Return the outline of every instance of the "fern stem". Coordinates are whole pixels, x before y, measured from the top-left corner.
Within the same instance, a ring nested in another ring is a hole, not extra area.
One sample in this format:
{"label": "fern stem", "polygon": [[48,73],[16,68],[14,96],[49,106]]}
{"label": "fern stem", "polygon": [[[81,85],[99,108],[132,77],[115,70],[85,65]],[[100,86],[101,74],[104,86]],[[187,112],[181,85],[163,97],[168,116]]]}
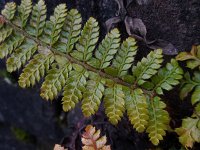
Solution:
{"label": "fern stem", "polygon": [[[24,35],[24,36],[33,40],[40,45],[46,47],[50,50],[55,54],[57,54],[65,57],[72,63],[74,63],[80,65],[88,70],[96,73],[100,75],[101,77],[109,79],[113,81],[118,84],[128,87],[131,89],[135,89],[135,85],[134,87],[133,85],[129,83],[124,81],[121,79],[117,77],[114,77],[108,74],[101,70],[95,68],[89,65],[84,62],[78,60],[74,58],[68,54],[64,54],[64,53],[58,51],[54,48],[42,41],[37,38],[36,38],[32,36],[22,29],[14,24],[9,20],[4,17],[7,24],[11,26],[15,31],[19,32]],[[151,95],[151,91],[150,91],[143,89],[142,89],[144,93],[149,94],[147,95]]]}

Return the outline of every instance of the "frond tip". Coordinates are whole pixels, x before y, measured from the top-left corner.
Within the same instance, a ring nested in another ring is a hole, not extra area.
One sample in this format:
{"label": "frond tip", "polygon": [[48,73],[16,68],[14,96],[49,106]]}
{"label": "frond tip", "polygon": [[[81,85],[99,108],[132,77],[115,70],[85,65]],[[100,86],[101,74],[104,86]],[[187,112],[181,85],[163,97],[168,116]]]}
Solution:
{"label": "frond tip", "polygon": [[72,70],[69,74],[70,77],[69,78],[66,82],[66,86],[64,88],[63,96],[62,100],[63,108],[64,111],[68,111],[74,108],[77,103],[83,98],[83,96],[82,92],[85,91],[86,79],[88,77],[88,73],[82,66],[73,64],[73,69],[75,70]]}
{"label": "frond tip", "polygon": [[122,89],[122,86],[120,85],[113,85],[115,86],[105,89],[105,93],[104,102],[105,112],[108,117],[110,122],[115,125],[120,121],[122,117],[125,110],[125,95]]}
{"label": "frond tip", "polygon": [[35,85],[36,81],[39,82],[40,80],[40,78],[44,77],[46,71],[49,69],[50,65],[54,60],[54,58],[52,54],[46,55],[42,54],[38,54],[36,55],[35,55],[34,59],[31,60],[27,66],[23,69],[23,73],[20,75],[18,83],[23,88],[33,86]]}
{"label": "frond tip", "polygon": [[[57,56],[59,60],[59,63],[56,63],[53,65],[57,66],[48,71],[48,75],[45,77],[45,81],[43,83],[41,88],[41,92],[40,96],[45,99],[48,100],[50,99],[51,100],[55,99],[59,92],[62,90],[66,83],[67,79],[69,75],[69,73],[72,69],[72,65],[64,58],[63,57],[59,57]],[[63,61],[62,63],[60,62]]]}
{"label": "frond tip", "polygon": [[168,112],[163,109],[167,106],[166,105],[164,102],[163,103],[159,97],[154,97],[152,101],[150,102],[149,103],[149,113],[150,113],[149,117],[149,121],[147,129],[147,132],[149,136],[150,140],[154,145],[158,145],[160,140],[163,140],[163,136],[167,135],[166,134],[166,131],[169,125],[169,116]]}
{"label": "frond tip", "polygon": [[98,75],[91,72],[90,73],[89,71],[91,80],[87,81],[86,91],[84,93],[82,103],[82,108],[81,106],[84,116],[88,117],[95,114],[97,111],[100,105],[102,97],[103,97],[104,89],[105,89],[104,85],[105,83]]}
{"label": "frond tip", "polygon": [[144,132],[148,124],[149,116],[148,108],[147,103],[146,97],[141,89],[134,89],[136,90],[129,92],[131,93],[126,94],[126,106],[128,117],[131,123],[135,129],[139,132]]}

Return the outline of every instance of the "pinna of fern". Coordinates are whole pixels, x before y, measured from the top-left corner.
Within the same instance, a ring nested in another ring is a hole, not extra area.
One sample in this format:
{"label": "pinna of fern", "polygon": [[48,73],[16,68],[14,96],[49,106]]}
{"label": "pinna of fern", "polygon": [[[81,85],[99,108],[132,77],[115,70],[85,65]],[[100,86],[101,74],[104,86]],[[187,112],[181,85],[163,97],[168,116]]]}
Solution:
{"label": "pinna of fern", "polygon": [[0,28],[0,58],[9,57],[7,60],[7,71],[12,72],[24,67],[18,81],[22,88],[33,86],[43,78],[45,79],[41,87],[41,97],[47,100],[53,100],[57,97],[59,93],[63,93],[62,102],[64,111],[69,111],[75,107],[80,101],[83,114],[88,117],[96,113],[103,100],[105,111],[109,121],[115,125],[120,121],[126,111],[129,119],[134,128],[139,132],[147,132],[153,144],[157,145],[166,133],[167,127],[169,124],[169,117],[168,113],[165,109],[166,106],[159,96],[163,94],[165,90],[169,91],[176,85],[178,85],[183,73],[176,60],[172,59],[165,67],[162,67],[163,57],[162,50],[158,49],[150,52],[149,54],[136,64],[134,60],[138,50],[135,39],[130,36],[121,43],[120,34],[117,28],[112,29],[98,45],[99,31],[98,21],[91,16],[82,28],[82,21],[81,16],[76,9],[67,10],[66,4],[61,4],[56,7],[53,15],[46,21],[46,6],[43,0],[39,0],[37,4],[33,5],[31,1],[22,0],[20,6],[16,6],[14,2],[7,3],[2,13],[4,21]]}
{"label": "pinna of fern", "polygon": [[184,78],[181,85],[180,96],[182,100],[189,96],[191,96],[191,104],[192,104],[194,108],[192,116],[183,119],[182,121],[182,125],[178,128],[176,128],[176,132],[179,136],[179,140],[185,147],[189,147],[192,148],[195,142],[196,142],[200,143],[200,70],[199,72],[200,66],[200,47],[199,45],[197,46],[193,46],[191,51],[189,52],[182,52],[178,55],[177,55],[176,59],[180,61],[185,61],[187,65],[186,66],[192,70],[196,69],[198,69],[194,71],[192,77],[189,72],[184,73]]}

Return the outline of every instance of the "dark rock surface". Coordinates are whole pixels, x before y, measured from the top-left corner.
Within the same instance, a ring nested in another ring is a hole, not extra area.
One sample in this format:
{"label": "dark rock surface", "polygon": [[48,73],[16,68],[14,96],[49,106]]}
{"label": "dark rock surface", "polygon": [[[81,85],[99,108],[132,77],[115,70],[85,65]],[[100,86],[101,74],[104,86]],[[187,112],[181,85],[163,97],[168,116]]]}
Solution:
{"label": "dark rock surface", "polygon": [[[0,126],[0,149],[5,150],[13,149],[16,146],[16,150],[19,149],[29,149],[25,143],[20,145],[20,142],[15,141],[11,133],[6,134],[6,131],[10,131],[11,128],[14,127],[20,128],[24,130],[29,134],[36,138],[36,142],[42,144],[46,146],[52,146],[53,143],[59,143],[59,142],[63,135],[55,117],[55,109],[54,105],[45,101],[40,98],[39,93],[39,87],[36,89],[28,89],[22,90],[24,89],[19,88],[17,84],[8,84],[2,77],[0,80],[0,122],[3,126]],[[19,143],[16,145],[12,145],[15,143]],[[36,147],[33,144],[32,147]],[[10,148],[5,148],[10,146]]]}

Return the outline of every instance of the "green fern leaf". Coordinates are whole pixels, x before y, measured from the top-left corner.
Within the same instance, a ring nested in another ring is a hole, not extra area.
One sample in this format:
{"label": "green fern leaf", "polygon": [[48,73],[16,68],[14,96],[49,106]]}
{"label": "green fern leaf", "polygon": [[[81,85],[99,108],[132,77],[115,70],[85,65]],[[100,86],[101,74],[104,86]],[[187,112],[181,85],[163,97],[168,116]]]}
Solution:
{"label": "green fern leaf", "polygon": [[142,58],[141,62],[139,62],[138,61],[137,66],[133,66],[132,70],[134,77],[135,75],[136,80],[135,82],[139,85],[140,85],[144,84],[146,79],[150,79],[152,76],[156,74],[158,69],[161,67],[161,63],[163,62],[163,58],[162,51],[161,49],[157,49],[157,50],[152,51],[148,54],[147,58]]}
{"label": "green fern leaf", "polygon": [[169,115],[167,111],[163,110],[166,106],[167,105],[163,102],[159,100],[161,99],[158,97],[154,97],[149,103],[149,123],[147,128],[147,132],[149,136],[150,140],[154,145],[158,145],[160,140],[163,140],[163,136],[167,135],[166,134],[165,129],[166,131],[169,125]]}
{"label": "green fern leaf", "polygon": [[74,63],[73,68],[74,70],[69,73],[69,78],[66,83],[66,86],[65,86],[62,100],[63,108],[64,111],[68,111],[74,108],[75,106],[82,98],[83,97],[82,92],[85,91],[86,79],[87,75],[88,77],[88,73],[82,66],[78,65],[75,65]]}
{"label": "green fern leaf", "polygon": [[163,89],[167,90],[168,91],[172,89],[173,87],[174,86],[179,84],[179,80],[182,79],[183,70],[179,67],[178,63],[174,58],[173,60],[172,58],[171,63],[167,63],[166,67],[163,68],[159,70],[158,74],[156,75],[152,78],[152,82],[153,82],[155,86],[154,90],[155,90],[157,94],[163,94]]}
{"label": "green fern leaf", "polygon": [[[189,72],[186,72],[184,75],[184,80],[182,81],[180,93],[180,97],[182,100],[188,96],[189,92],[191,92],[194,88],[197,84],[198,86],[198,80],[197,83],[191,79]],[[199,80],[199,84],[200,86],[200,82]]]}
{"label": "green fern leaf", "polygon": [[135,54],[136,56],[137,49],[136,42],[134,38],[130,37],[128,38],[122,43],[121,47],[118,51],[114,60],[113,61],[113,67],[117,69],[117,74],[120,78],[121,77],[125,75],[127,75],[127,70],[131,67],[134,60]]}
{"label": "green fern leaf", "polygon": [[112,87],[105,89],[104,98],[104,102],[105,112],[107,116],[108,117],[110,122],[115,125],[121,120],[121,116],[122,117],[125,110],[125,96],[122,90],[122,86],[120,85],[114,85],[114,87]]}
{"label": "green fern leaf", "polygon": [[14,51],[22,44],[24,40],[24,36],[19,35],[15,34],[12,35],[12,36],[3,43],[0,45],[0,57],[1,59],[5,57],[7,57],[7,55],[12,53]]}
{"label": "green fern leaf", "polygon": [[126,106],[128,117],[131,123],[136,130],[136,131],[140,132],[144,132],[145,129],[148,123],[149,116],[148,113],[148,107],[147,103],[146,98],[142,90],[140,89],[136,89],[130,93],[127,93],[126,96]]}
{"label": "green fern leaf", "polygon": [[191,101],[193,105],[197,103],[198,102],[200,102],[200,72],[198,71],[199,72],[194,72],[194,77],[193,75],[192,80],[189,73],[187,73],[189,72],[185,73],[184,78],[185,78],[182,84],[181,90],[180,93],[180,98],[183,99],[192,91],[193,91],[192,94]]}
{"label": "green fern leaf", "polygon": [[39,82],[40,78],[44,77],[45,73],[46,70],[47,72],[51,64],[52,64],[54,60],[54,56],[51,53],[47,55],[43,54],[38,54],[34,56],[34,57],[29,63],[23,70],[23,73],[20,75],[18,83],[22,88],[29,87],[35,85],[36,80],[37,81]]}
{"label": "green fern leaf", "polygon": [[63,29],[61,33],[61,38],[60,36],[59,42],[56,46],[56,49],[62,52],[71,52],[74,47],[74,44],[78,41],[80,32],[81,32],[81,25],[82,19],[80,13],[75,9],[71,9],[73,10],[70,10],[66,18],[65,23],[63,27]]}
{"label": "green fern leaf", "polygon": [[194,72],[194,77],[193,75],[192,80],[189,73],[187,73],[189,72],[185,73],[184,78],[184,80],[182,84],[180,94],[180,98],[183,99],[188,96],[188,95],[191,91],[192,93],[191,101],[193,105],[198,102],[200,102],[200,73],[199,71],[195,71],[197,72]]}
{"label": "green fern leaf", "polygon": [[[59,62],[57,68],[56,67],[50,70],[49,70],[48,74],[45,78],[45,80],[42,85],[41,89],[41,93],[40,96],[45,99],[48,100],[53,100],[55,98],[65,85],[68,77],[68,73],[71,71],[72,67],[70,63],[66,60],[65,61],[65,63],[61,65],[61,63],[59,66]],[[65,58],[59,58],[64,60]],[[57,66],[57,63],[56,64]]]}
{"label": "green fern leaf", "polygon": [[72,56],[77,59],[83,61],[87,61],[92,58],[92,53],[95,48],[95,46],[98,40],[99,34],[99,28],[98,23],[95,18],[90,17],[88,21],[86,23],[81,33],[81,35],[78,41],[78,42],[75,47],[76,47],[76,50],[71,53]]}
{"label": "green fern leaf", "polygon": [[13,29],[7,26],[0,29],[0,44],[6,40],[12,33],[13,31]]}
{"label": "green fern leaf", "polygon": [[88,117],[94,114],[95,114],[98,109],[101,102],[102,96],[103,98],[104,86],[104,81],[96,74],[90,72],[90,76],[88,77],[92,80],[87,81],[86,91],[84,93],[82,103],[82,111],[84,115],[84,116]]}
{"label": "green fern leaf", "polygon": [[10,72],[16,71],[16,70],[21,68],[22,65],[26,65],[25,64],[31,57],[36,51],[37,49],[37,45],[34,41],[30,40],[26,40],[23,45],[22,45],[13,53],[12,53],[11,57],[7,59],[7,65],[6,63],[7,69],[7,71]]}
{"label": "green fern leaf", "polygon": [[94,66],[94,67],[99,69],[103,69],[109,66],[111,62],[111,61],[116,53],[118,48],[119,48],[120,44],[120,37],[119,30],[116,28],[112,30],[108,33],[101,43],[98,48],[95,52],[95,57],[97,58],[92,58],[89,63],[90,65]]}
{"label": "green fern leaf", "polygon": [[36,37],[37,39],[42,33],[45,25],[46,15],[46,11],[47,13],[46,6],[44,0],[39,0],[37,4],[33,7],[32,15],[30,20],[30,24],[28,25],[26,29],[29,34]]}
{"label": "green fern leaf", "polygon": [[192,46],[192,48],[191,52],[184,52],[178,53],[180,54],[176,56],[176,60],[181,61],[186,61],[187,67],[191,69],[193,69],[197,67],[200,69],[200,45],[196,46]]}
{"label": "green fern leaf", "polygon": [[21,26],[19,27],[24,28],[26,26],[28,19],[29,16],[32,10],[32,1],[30,0],[22,0],[20,6],[18,6],[17,11],[18,11],[18,15],[14,20],[13,22],[18,26]]}
{"label": "green fern leaf", "polygon": [[188,147],[192,148],[195,141],[198,142],[200,142],[200,128],[198,128],[198,124],[200,124],[200,119],[198,118],[193,118],[187,117],[189,118],[183,119],[182,126],[180,128],[176,128],[176,132],[179,136],[179,140],[181,144],[182,144],[186,147]]}
{"label": "green fern leaf", "polygon": [[191,99],[192,105],[196,104],[196,103],[200,102],[200,85],[198,86],[196,86],[192,95]]}
{"label": "green fern leaf", "polygon": [[2,13],[2,14],[6,19],[11,20],[13,19],[16,11],[16,4],[14,2],[10,2],[6,4],[4,9],[3,9],[1,13]]}
{"label": "green fern leaf", "polygon": [[51,46],[53,46],[58,40],[60,36],[60,33],[64,24],[67,14],[66,4],[65,6],[65,4],[61,4],[57,6],[54,11],[54,15],[50,17],[50,21],[47,21],[46,24],[44,31],[44,33],[43,35],[40,39],[44,42],[50,45]]}

